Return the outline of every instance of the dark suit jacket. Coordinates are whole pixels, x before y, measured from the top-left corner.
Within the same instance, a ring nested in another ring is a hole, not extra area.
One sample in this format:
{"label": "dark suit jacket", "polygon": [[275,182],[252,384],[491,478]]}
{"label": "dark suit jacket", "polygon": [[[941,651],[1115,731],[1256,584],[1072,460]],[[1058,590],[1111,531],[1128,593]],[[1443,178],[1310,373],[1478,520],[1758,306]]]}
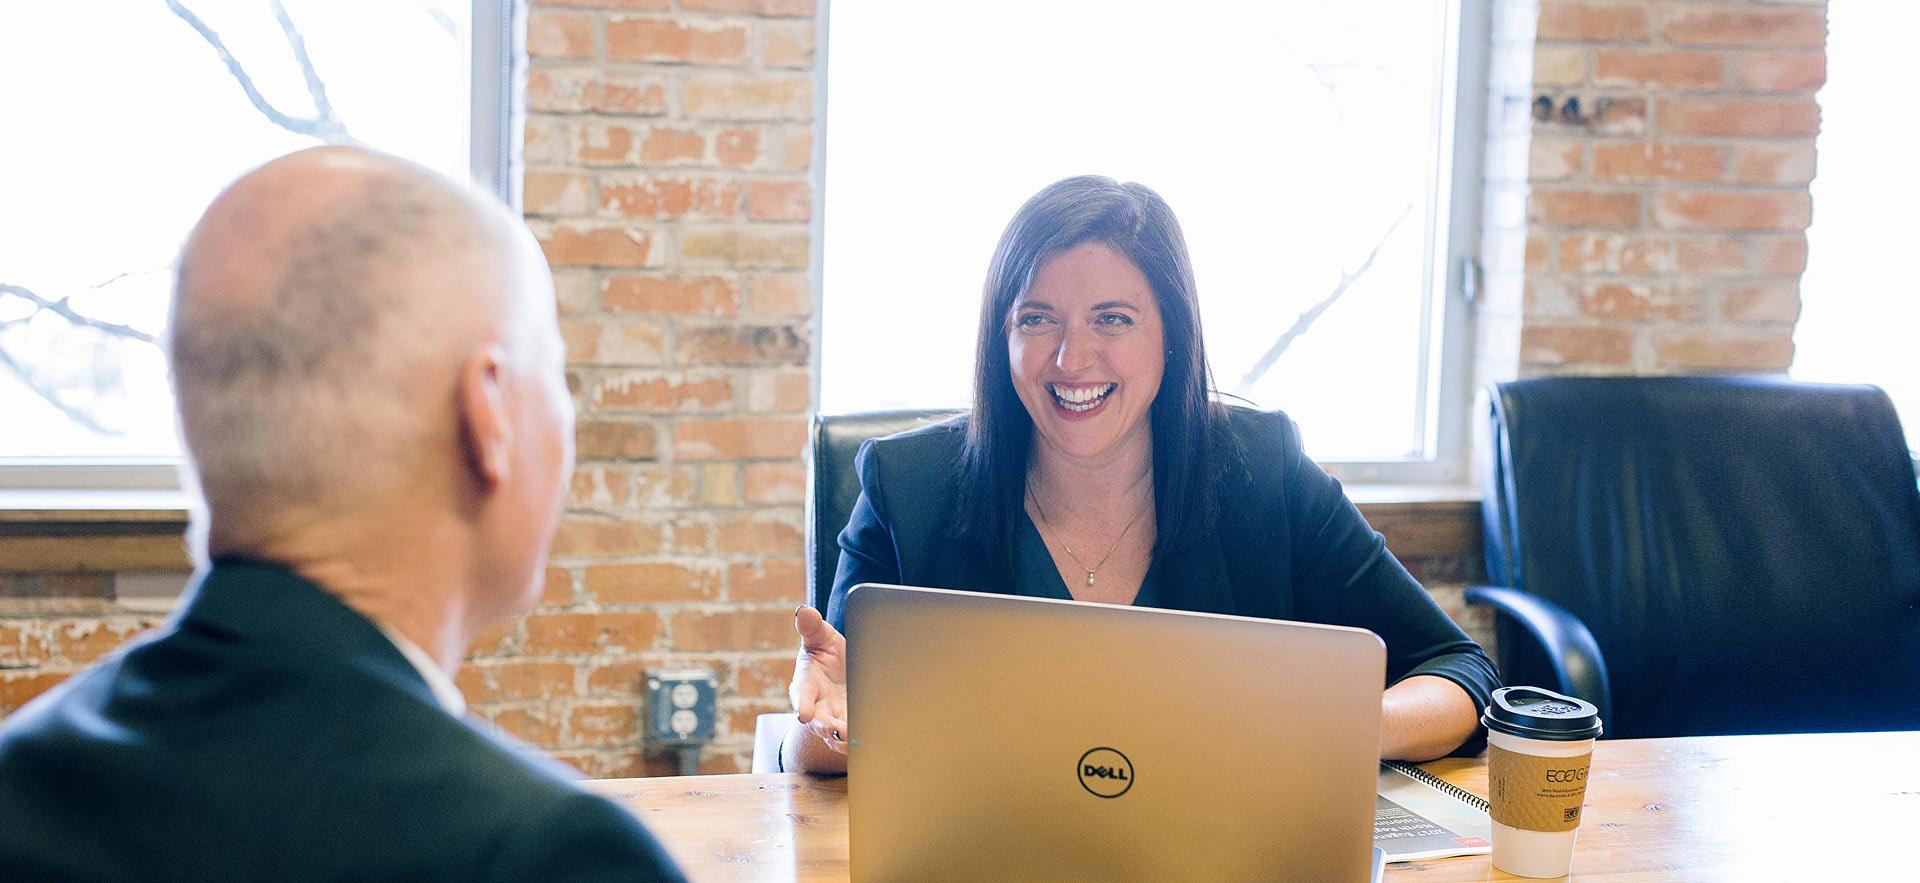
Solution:
{"label": "dark suit jacket", "polygon": [[222,559],[197,584],[183,610],[169,625],[31,702],[0,726],[0,878],[7,880],[604,880],[681,879],[670,859],[629,813],[570,784],[565,768],[486,728],[451,716],[437,704],[424,679],[376,626],[323,590],[279,566]]}
{"label": "dark suit jacket", "polygon": [[[1416,675],[1435,675],[1457,682],[1483,710],[1499,680],[1485,652],[1459,629],[1397,561],[1332,478],[1305,456],[1296,428],[1283,413],[1229,408],[1229,446],[1222,472],[1218,529],[1206,538],[1156,558],[1150,565],[1160,607],[1361,627],[1375,631],[1386,645],[1388,683]],[[1013,575],[996,569],[979,549],[956,539],[959,467],[967,423],[965,417],[862,444],[855,461],[863,492],[839,541],[842,551],[826,618],[844,630],[844,598],[851,587],[866,582],[1005,593],[1020,592]],[[1477,735],[1461,751],[1478,751]]]}

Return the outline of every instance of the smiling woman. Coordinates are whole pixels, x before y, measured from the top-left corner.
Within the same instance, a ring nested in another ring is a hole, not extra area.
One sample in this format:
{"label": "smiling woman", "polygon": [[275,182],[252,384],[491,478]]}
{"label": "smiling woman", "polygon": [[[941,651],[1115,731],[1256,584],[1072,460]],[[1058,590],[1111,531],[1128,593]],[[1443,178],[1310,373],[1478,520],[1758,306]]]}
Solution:
{"label": "smiling woman", "polygon": [[859,583],[888,583],[1358,626],[1379,634],[1390,655],[1381,703],[1383,757],[1422,760],[1476,745],[1476,720],[1498,680],[1484,652],[1455,626],[1397,561],[1332,478],[1307,457],[1287,415],[1228,406],[1215,397],[1204,348],[1193,272],[1179,224],[1161,197],[1146,186],[1086,175],[1057,182],[1029,199],[1005,229],[989,269],[980,309],[973,410],[956,420],[865,443],[856,458],[862,493],[840,538],[839,567],[825,614],[804,608],[795,615],[803,646],[791,692],[803,727],[789,735],[784,756],[792,769],[842,770],[852,735],[847,728],[845,598]]}

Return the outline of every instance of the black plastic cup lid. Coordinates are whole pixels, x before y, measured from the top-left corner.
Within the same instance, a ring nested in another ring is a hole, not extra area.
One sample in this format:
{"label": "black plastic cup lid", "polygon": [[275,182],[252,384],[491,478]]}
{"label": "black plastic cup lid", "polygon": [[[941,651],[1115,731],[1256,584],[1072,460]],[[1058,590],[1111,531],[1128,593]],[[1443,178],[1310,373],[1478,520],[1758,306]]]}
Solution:
{"label": "black plastic cup lid", "polygon": [[1490,730],[1518,737],[1549,741],[1574,741],[1595,738],[1602,732],[1597,706],[1582,700],[1537,687],[1520,686],[1497,689],[1492,695],[1492,701],[1482,716],[1482,723]]}

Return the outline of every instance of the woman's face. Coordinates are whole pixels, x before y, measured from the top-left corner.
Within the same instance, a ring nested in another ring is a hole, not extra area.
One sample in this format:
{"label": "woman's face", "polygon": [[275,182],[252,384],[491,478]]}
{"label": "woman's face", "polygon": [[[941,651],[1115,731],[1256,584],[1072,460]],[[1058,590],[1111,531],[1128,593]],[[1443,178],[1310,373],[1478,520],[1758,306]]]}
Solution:
{"label": "woman's face", "polygon": [[1013,386],[1032,419],[1041,442],[1072,458],[1094,458],[1114,450],[1122,441],[1149,435],[1148,417],[1164,371],[1164,335],[1157,303],[1147,278],[1131,260],[1103,243],[1084,243],[1043,260],[1028,291],[1013,306],[1007,331]]}

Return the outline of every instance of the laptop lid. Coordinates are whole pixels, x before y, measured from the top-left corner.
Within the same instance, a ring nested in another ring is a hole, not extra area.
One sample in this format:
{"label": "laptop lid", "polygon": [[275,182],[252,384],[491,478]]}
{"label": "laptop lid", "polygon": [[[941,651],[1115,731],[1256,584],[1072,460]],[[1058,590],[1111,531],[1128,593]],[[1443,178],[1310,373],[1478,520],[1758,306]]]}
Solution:
{"label": "laptop lid", "polygon": [[1368,880],[1370,866],[1385,652],[1378,637],[1362,629],[1108,605],[868,584],[848,594],[850,864],[854,879],[1263,879]]}

